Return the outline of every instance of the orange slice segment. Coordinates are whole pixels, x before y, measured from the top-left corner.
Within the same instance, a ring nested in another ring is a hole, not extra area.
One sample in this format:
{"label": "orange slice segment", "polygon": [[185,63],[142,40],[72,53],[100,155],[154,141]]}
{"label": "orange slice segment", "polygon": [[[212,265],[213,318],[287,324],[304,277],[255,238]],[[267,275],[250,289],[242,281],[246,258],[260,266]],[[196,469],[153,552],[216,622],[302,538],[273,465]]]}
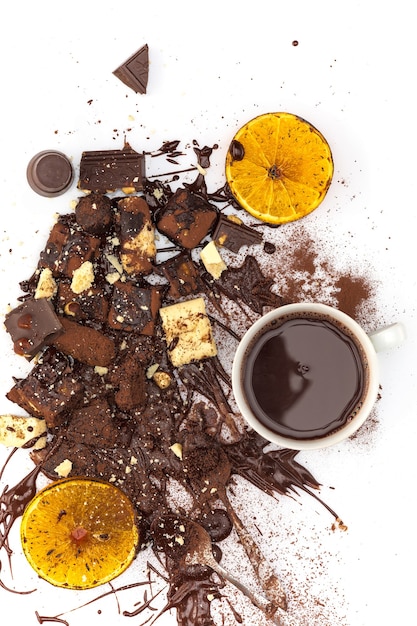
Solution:
{"label": "orange slice segment", "polygon": [[324,136],[310,123],[296,115],[284,112],[263,114],[251,120],[237,132],[231,144],[226,157],[226,179],[232,193],[240,205],[252,215],[260,220],[274,224],[280,224],[296,220],[308,214],[318,207],[326,195],[332,179],[334,167],[331,150]]}
{"label": "orange slice segment", "polygon": [[21,524],[21,538],[23,551],[28,561],[39,576],[56,586],[74,589],[85,589],[94,587],[109,581],[119,575],[129,566],[136,554],[139,538],[134,507],[128,497],[119,489],[109,483],[83,478],[71,478],[54,482],[38,492],[24,511]]}

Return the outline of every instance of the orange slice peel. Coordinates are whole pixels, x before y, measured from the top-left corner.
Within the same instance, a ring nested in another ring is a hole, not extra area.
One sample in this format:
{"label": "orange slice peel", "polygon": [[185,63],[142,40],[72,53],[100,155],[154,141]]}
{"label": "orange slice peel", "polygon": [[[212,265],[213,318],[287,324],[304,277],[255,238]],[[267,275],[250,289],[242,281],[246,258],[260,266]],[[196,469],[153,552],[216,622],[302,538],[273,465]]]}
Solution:
{"label": "orange slice peel", "polygon": [[127,569],[136,555],[139,542],[139,534],[134,507],[127,495],[112,484],[97,480],[80,477],[56,481],[40,490],[27,506],[23,514],[21,524],[21,538],[23,551],[29,563],[39,576],[55,586],[73,589],[88,589],[110,581]]}
{"label": "orange slice peel", "polygon": [[230,190],[240,206],[257,219],[273,224],[281,224],[296,220],[312,212],[323,200],[330,186],[333,175],[334,165],[330,147],[321,132],[304,119],[291,113],[280,112],[263,114],[249,121],[236,133],[230,145],[226,158],[225,175]]}

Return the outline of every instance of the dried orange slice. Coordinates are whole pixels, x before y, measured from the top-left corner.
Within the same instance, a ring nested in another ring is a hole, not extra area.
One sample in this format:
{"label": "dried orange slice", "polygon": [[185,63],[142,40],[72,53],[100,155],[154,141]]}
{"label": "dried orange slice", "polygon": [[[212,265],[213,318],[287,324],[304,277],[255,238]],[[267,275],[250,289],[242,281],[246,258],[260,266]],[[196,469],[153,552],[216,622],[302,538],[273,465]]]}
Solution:
{"label": "dried orange slice", "polygon": [[21,536],[23,551],[30,564],[39,576],[56,586],[74,589],[85,589],[97,586],[111,580],[123,572],[131,563],[136,553],[139,537],[134,508],[129,498],[119,489],[110,483],[84,478],[70,478],[54,482],[39,491],[26,508],[23,514],[21,525]]}
{"label": "dried orange slice", "polygon": [[251,120],[238,131],[231,143],[226,158],[226,179],[231,191],[237,202],[253,216],[263,221],[274,224],[280,224],[296,220],[312,212],[323,201],[331,182],[334,168],[331,150],[324,136],[311,123],[293,114],[280,112],[263,114]]}

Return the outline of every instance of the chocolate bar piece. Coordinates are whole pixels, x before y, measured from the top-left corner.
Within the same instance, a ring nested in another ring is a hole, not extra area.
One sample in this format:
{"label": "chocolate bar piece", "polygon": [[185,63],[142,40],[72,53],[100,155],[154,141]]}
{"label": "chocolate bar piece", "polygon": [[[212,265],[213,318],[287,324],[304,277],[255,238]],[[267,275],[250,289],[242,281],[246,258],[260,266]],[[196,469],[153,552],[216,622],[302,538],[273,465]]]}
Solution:
{"label": "chocolate bar piece", "polygon": [[169,288],[167,296],[175,300],[198,293],[202,287],[198,268],[192,259],[188,251],[184,251],[156,266],[156,271],[166,278],[169,282]]}
{"label": "chocolate bar piece", "polygon": [[185,188],[180,188],[172,196],[164,208],[157,212],[156,224],[159,231],[172,241],[183,248],[188,249],[195,248],[211,231],[218,215],[217,209],[201,196]]}
{"label": "chocolate bar piece", "polygon": [[145,94],[147,88],[149,69],[149,58],[148,45],[145,44],[116,69],[113,74],[136,93]]}
{"label": "chocolate bar piece", "polygon": [[82,153],[78,186],[79,189],[101,193],[111,192],[119,189],[141,191],[143,188],[143,181],[145,174],[145,156],[132,149],[127,142],[122,150],[86,151]]}
{"label": "chocolate bar piece", "polygon": [[153,335],[154,332],[155,322],[161,303],[161,290],[154,286],[144,287],[140,287],[131,282],[123,282],[119,281],[115,283],[111,303],[108,320],[109,326],[120,330],[133,331],[146,335]]}
{"label": "chocolate bar piece", "polygon": [[120,257],[124,271],[128,274],[133,276],[139,274],[148,274],[153,270],[152,262],[155,258],[156,254],[154,231],[150,210],[146,202],[143,198],[136,196],[131,196],[120,199],[117,205],[119,212],[118,216],[120,227],[120,242],[121,248]]}
{"label": "chocolate bar piece", "polygon": [[169,357],[175,368],[196,361],[216,356],[217,350],[209,318],[206,313],[205,300],[201,297],[200,297],[163,307],[159,310],[161,318]]}
{"label": "chocolate bar piece", "polygon": [[49,268],[55,276],[62,274],[72,278],[74,271],[78,269],[84,262],[89,261],[93,262],[98,255],[99,249],[100,239],[87,234],[78,229],[73,228],[68,224],[62,221],[58,221],[51,229],[46,245],[40,256],[39,268]]}
{"label": "chocolate bar piece", "polygon": [[71,317],[74,321],[87,320],[92,320],[101,324],[106,322],[109,308],[107,294],[103,290],[96,286],[92,286],[86,291],[76,295],[71,288],[69,282],[61,281],[58,287],[56,304],[58,313]]}
{"label": "chocolate bar piece", "polygon": [[84,384],[74,373],[70,361],[63,355],[59,353],[49,346],[43,354],[41,359],[26,378],[18,380],[6,395],[7,399],[15,403],[34,417],[43,417],[48,427],[52,427],[62,422],[67,414],[82,404],[84,393]]}
{"label": "chocolate bar piece", "polygon": [[245,245],[259,244],[262,240],[262,234],[244,224],[233,220],[223,215],[220,216],[213,234],[213,238],[218,245],[227,248],[236,253],[238,253],[241,247]]}
{"label": "chocolate bar piece", "polygon": [[47,299],[43,298],[38,299],[30,298],[25,301],[6,315],[4,323],[7,331],[10,335],[12,339],[15,353],[27,357],[32,358],[46,345],[52,341],[64,332],[63,326],[55,313],[53,306]]}

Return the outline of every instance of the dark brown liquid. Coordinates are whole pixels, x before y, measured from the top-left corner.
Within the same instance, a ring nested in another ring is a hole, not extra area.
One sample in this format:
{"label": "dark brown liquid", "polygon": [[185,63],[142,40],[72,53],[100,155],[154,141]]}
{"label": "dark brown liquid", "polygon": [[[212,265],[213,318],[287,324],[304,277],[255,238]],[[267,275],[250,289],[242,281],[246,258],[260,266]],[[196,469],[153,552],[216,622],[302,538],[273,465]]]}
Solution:
{"label": "dark brown liquid", "polygon": [[253,343],[248,354],[243,375],[247,400],[257,418],[269,429],[281,435],[295,439],[312,439],[325,436],[343,426],[350,418],[360,404],[366,384],[366,379],[363,360],[355,341],[337,326],[325,319],[296,318],[287,320],[277,327],[273,325]]}

